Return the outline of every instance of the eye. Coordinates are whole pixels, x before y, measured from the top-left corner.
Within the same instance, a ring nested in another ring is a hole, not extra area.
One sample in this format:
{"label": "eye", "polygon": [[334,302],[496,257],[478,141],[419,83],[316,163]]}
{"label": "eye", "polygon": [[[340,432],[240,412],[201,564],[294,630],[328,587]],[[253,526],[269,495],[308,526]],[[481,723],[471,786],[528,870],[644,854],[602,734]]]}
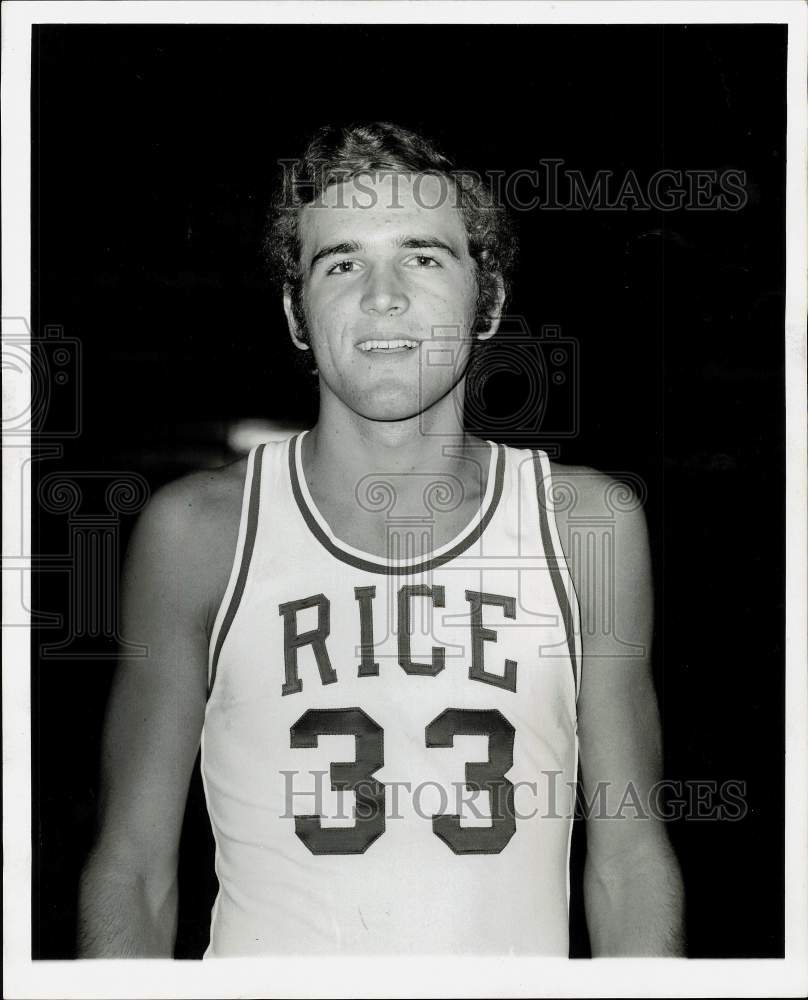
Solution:
{"label": "eye", "polygon": [[343,260],[338,262],[328,269],[326,273],[327,275],[338,274],[347,274],[352,273],[356,266],[356,262],[352,260]]}
{"label": "eye", "polygon": [[431,256],[420,254],[409,259],[407,263],[415,263],[418,268],[436,268],[441,266],[437,259]]}

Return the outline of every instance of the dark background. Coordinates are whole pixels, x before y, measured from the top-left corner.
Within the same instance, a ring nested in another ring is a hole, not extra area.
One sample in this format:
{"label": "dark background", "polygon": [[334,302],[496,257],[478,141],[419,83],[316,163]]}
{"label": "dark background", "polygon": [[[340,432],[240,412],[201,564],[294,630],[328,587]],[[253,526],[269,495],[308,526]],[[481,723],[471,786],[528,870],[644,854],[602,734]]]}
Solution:
{"label": "dark background", "polygon": [[[599,168],[649,178],[658,168],[746,170],[748,202],[740,211],[538,211],[517,213],[522,249],[512,312],[524,316],[533,336],[547,323],[578,344],[580,403],[576,436],[553,438],[564,426],[545,426],[532,444],[556,448],[559,459],[642,477],[647,486],[657,594],[655,670],[664,728],[666,777],[691,781],[745,781],[748,811],[741,822],[682,820],[669,826],[685,875],[690,956],[771,957],[783,955],[784,659],[784,217],[786,28],[779,26],[74,26],[33,28],[33,329],[38,338],[52,325],[80,343],[68,384],[81,387],[80,434],[63,437],[70,422],[53,397],[39,442],[61,444],[61,454],[33,462],[35,549],[45,561],[34,582],[35,611],[62,617],[34,631],[34,958],[74,956],[77,876],[93,837],[100,728],[113,665],[110,629],[93,622],[71,639],[72,575],[58,568],[79,518],[106,510],[100,495],[111,474],[125,470],[140,473],[153,489],[186,470],[228,462],[227,431],[235,420],[254,417],[311,424],[317,397],[292,358],[279,299],[269,286],[258,249],[276,160],[299,155],[311,131],[324,122],[385,119],[422,131],[464,166],[514,171],[555,156],[590,179]],[[205,947],[215,883],[210,835],[197,771],[190,795],[183,841],[178,956],[198,956]],[[52,472],[100,474],[82,478],[85,506],[69,515],[39,506],[37,488]],[[500,418],[525,385],[506,372],[486,386],[486,403]],[[572,953],[587,955],[576,864]],[[124,545],[135,517],[113,518]],[[36,661],[43,644],[66,644]]]}

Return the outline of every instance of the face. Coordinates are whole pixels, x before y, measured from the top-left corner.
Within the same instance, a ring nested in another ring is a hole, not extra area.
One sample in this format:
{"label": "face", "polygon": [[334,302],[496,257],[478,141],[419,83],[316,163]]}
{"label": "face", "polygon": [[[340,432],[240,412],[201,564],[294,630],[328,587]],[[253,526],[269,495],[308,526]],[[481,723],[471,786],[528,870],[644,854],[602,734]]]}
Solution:
{"label": "face", "polygon": [[[477,285],[464,224],[446,179],[429,175],[367,174],[327,188],[318,204],[304,207],[300,217],[302,296],[309,340],[319,371],[321,393],[369,420],[390,421],[411,418],[446,399],[465,371],[475,316]],[[302,347],[292,312],[290,297],[287,293],[284,303],[293,338]]]}

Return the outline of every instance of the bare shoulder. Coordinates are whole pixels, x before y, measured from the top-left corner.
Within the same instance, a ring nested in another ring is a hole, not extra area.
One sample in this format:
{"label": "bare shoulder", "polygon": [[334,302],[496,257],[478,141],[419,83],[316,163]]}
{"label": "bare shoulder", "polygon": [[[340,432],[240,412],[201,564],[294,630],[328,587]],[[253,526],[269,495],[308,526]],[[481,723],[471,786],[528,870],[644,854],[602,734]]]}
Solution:
{"label": "bare shoulder", "polygon": [[155,492],[139,520],[134,533],[127,562],[129,570],[149,562],[169,577],[180,590],[182,606],[200,618],[209,632],[226,588],[236,550],[247,464],[245,456],[221,468],[196,471],[169,482]]}
{"label": "bare shoulder", "polygon": [[223,467],[189,473],[162,486],[154,495],[151,502],[156,507],[155,515],[161,517],[171,517],[193,526],[197,530],[206,528],[213,529],[221,527],[221,519],[239,515],[247,466],[247,458],[243,457]]}
{"label": "bare shoulder", "polygon": [[[551,462],[552,492],[559,537],[573,577],[579,597],[598,589],[604,568],[593,566],[591,558],[573,558],[573,544],[576,535],[587,534],[596,551],[603,557],[604,545],[608,546],[609,558],[613,561],[609,571],[618,589],[637,586],[650,586],[650,567],[647,526],[643,506],[644,498],[634,484],[589,467]],[[590,570],[593,574],[592,588],[586,576]]]}
{"label": "bare shoulder", "polygon": [[602,520],[606,524],[619,525],[621,532],[645,532],[645,518],[643,510],[643,497],[637,487],[626,480],[617,478],[588,466],[563,464],[551,461],[552,495],[559,530],[578,521]]}

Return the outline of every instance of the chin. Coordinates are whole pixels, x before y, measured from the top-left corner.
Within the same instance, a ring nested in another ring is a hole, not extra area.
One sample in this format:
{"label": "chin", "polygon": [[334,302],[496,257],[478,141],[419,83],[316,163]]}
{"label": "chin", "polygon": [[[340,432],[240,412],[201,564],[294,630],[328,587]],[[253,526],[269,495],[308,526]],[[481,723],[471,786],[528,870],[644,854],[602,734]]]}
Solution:
{"label": "chin", "polygon": [[417,395],[410,392],[375,392],[362,395],[356,402],[354,410],[366,419],[385,422],[402,421],[415,418],[429,406],[429,402],[422,402]]}
{"label": "chin", "polygon": [[358,414],[368,420],[379,422],[399,422],[417,418],[422,411],[416,406],[396,406],[392,405],[382,406],[368,406],[366,402],[355,409]]}

